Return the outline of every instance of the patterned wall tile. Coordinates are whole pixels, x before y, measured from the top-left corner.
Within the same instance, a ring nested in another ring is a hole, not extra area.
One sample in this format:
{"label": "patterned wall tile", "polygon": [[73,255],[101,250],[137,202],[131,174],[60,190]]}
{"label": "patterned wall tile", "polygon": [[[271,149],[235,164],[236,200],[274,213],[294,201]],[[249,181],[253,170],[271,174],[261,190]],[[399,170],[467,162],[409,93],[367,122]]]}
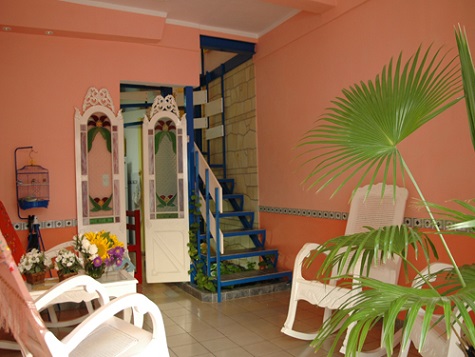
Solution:
{"label": "patterned wall tile", "polygon": [[[348,220],[348,212],[325,211],[317,210],[300,209],[290,208],[285,208],[264,206],[260,206],[259,209],[260,212],[264,212],[281,214],[303,216],[315,218],[320,218],[340,220]],[[426,228],[433,228],[433,224],[431,219],[423,218],[404,217],[404,224],[411,227]],[[444,230],[448,226],[453,223],[452,221],[436,220],[436,222],[440,229]]]}
{"label": "patterned wall tile", "polygon": [[[72,227],[77,226],[77,220],[75,219],[69,219],[65,220],[52,220],[41,222],[39,222],[39,225],[40,229],[50,229],[68,227]],[[27,222],[13,222],[14,229],[18,231],[24,230],[28,230],[29,228]]]}

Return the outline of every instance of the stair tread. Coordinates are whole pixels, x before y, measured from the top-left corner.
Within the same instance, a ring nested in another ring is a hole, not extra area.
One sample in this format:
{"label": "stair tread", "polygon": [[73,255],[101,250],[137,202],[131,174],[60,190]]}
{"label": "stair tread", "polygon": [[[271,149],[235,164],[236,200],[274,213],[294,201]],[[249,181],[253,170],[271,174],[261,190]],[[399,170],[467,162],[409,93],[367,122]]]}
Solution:
{"label": "stair tread", "polygon": [[292,271],[288,270],[268,269],[262,270],[254,270],[235,273],[222,275],[221,280],[224,286],[239,283],[239,281],[243,281],[252,280],[248,282],[257,281],[285,277],[291,277]]}
{"label": "stair tread", "polygon": [[220,215],[221,217],[226,216],[230,216],[228,217],[235,216],[239,216],[252,215],[255,213],[252,211],[231,211],[227,212],[222,212]]}
{"label": "stair tread", "polygon": [[[278,249],[270,249],[262,247],[254,247],[252,248],[242,249],[226,250],[224,254],[221,255],[221,258],[226,258],[230,256],[246,254],[248,253],[250,256],[255,255],[267,255],[274,254],[278,252]],[[211,255],[214,259],[217,255]]]}
{"label": "stair tread", "polygon": [[235,193],[230,194],[224,193],[223,196],[223,198],[229,199],[232,198],[241,198],[245,195],[241,194]]}
{"label": "stair tread", "polygon": [[220,178],[219,177],[218,182],[234,182],[234,179],[232,178]]}
{"label": "stair tread", "polygon": [[241,230],[237,229],[239,230],[235,230],[223,231],[224,238],[225,237],[237,236],[244,235],[248,235],[263,234],[267,233],[265,229],[243,229]]}

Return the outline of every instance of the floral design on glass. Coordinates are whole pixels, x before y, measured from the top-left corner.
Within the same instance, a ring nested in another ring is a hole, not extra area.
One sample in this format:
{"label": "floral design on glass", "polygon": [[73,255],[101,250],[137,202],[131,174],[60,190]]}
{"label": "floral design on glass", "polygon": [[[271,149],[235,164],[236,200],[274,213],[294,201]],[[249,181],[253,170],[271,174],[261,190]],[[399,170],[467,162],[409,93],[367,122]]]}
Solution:
{"label": "floral design on glass", "polygon": [[112,195],[108,197],[98,198],[100,197],[93,198],[89,196],[90,203],[92,204],[91,212],[105,211],[109,211],[113,209],[110,206],[112,199]]}
{"label": "floral design on glass", "polygon": [[157,193],[157,200],[159,204],[157,206],[158,208],[169,207],[175,207],[176,194],[174,195],[158,195]]}
{"label": "floral design on glass", "polygon": [[97,134],[101,134],[106,142],[107,150],[111,153],[111,134],[110,129],[111,125],[109,120],[107,116],[103,115],[99,116],[94,114],[88,120],[88,152],[91,150],[93,142]]}
{"label": "floral design on glass", "polygon": [[172,144],[173,152],[176,153],[176,126],[172,120],[163,121],[165,120],[158,120],[155,126],[155,153],[158,153],[159,147],[164,138],[167,137]]}

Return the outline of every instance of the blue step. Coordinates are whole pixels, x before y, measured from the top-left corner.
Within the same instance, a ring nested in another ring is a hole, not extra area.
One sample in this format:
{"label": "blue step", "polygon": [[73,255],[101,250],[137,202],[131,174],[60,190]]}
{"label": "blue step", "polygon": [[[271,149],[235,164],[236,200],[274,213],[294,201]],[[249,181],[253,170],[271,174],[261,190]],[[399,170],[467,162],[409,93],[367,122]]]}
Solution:
{"label": "blue step", "polygon": [[224,179],[218,179],[218,181],[222,187],[225,194],[230,194],[234,192],[234,186],[235,182],[234,179],[230,178],[226,178]]}
{"label": "blue step", "polygon": [[241,211],[243,210],[244,202],[244,195],[242,194],[236,194],[232,193],[234,194],[223,194],[223,200],[228,200],[232,206],[235,211]]}
{"label": "blue step", "polygon": [[224,238],[230,237],[245,236],[250,235],[248,236],[257,235],[261,235],[265,241],[266,231],[266,229],[244,229],[240,230],[223,231]]}
{"label": "blue step", "polygon": [[249,236],[253,242],[254,246],[257,247],[264,247],[266,239],[266,230],[264,229],[243,229],[241,230],[223,231],[223,234],[224,238],[231,237],[245,236]]}
{"label": "blue step", "polygon": [[257,282],[261,281],[286,278],[290,281],[292,277],[292,271],[280,271],[276,269],[267,269],[263,270],[255,270],[236,273],[223,275],[221,277],[221,286],[229,286]]}
{"label": "blue step", "polygon": [[[226,250],[225,253],[220,256],[220,260],[228,260],[246,258],[251,257],[268,256],[273,255],[275,258],[278,254],[278,250],[276,249],[254,248],[249,249],[231,250]],[[212,256],[211,262],[216,262],[216,256]]]}
{"label": "blue step", "polygon": [[225,166],[222,164],[209,164],[209,167],[212,168],[222,168]]}
{"label": "blue step", "polygon": [[[232,211],[230,212],[224,212],[220,214],[221,219],[222,218],[239,218],[244,226],[247,228],[252,228],[254,223],[254,212],[252,211]],[[245,218],[248,217],[248,219]],[[245,220],[245,222],[242,221]]]}

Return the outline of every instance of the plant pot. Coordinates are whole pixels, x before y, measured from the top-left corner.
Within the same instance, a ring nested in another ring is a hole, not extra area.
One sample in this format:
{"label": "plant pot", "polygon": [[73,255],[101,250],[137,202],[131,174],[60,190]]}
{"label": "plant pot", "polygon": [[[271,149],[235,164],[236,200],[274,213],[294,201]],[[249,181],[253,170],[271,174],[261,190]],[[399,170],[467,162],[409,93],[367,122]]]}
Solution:
{"label": "plant pot", "polygon": [[78,274],[78,272],[67,273],[65,274],[59,271],[58,272],[58,277],[60,282],[64,280],[69,278]]}
{"label": "plant pot", "polygon": [[98,279],[104,274],[105,270],[105,266],[103,263],[101,266],[97,267],[96,268],[92,262],[87,262],[85,265],[85,270],[86,274],[90,276],[95,279]]}
{"label": "plant pot", "polygon": [[30,285],[35,285],[44,283],[46,273],[44,272],[41,272],[37,273],[25,274],[26,279],[27,283],[32,284]]}

